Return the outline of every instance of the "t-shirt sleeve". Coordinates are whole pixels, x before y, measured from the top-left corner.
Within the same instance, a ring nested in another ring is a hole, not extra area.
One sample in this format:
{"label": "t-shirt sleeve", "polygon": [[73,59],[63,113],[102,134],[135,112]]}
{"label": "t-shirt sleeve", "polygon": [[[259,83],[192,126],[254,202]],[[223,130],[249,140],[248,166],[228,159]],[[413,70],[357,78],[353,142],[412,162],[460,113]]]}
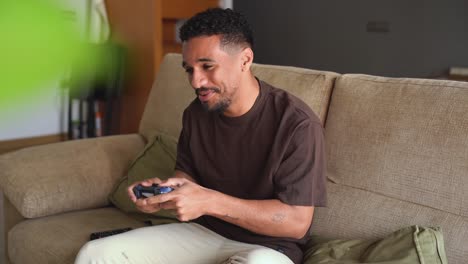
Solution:
{"label": "t-shirt sleeve", "polygon": [[190,127],[187,111],[184,111],[183,116],[183,126],[179,138],[177,146],[177,156],[176,160],[175,169],[183,172],[187,174],[193,178],[198,181],[199,180],[195,171],[192,157],[192,153],[190,147],[190,131],[189,133]]}
{"label": "t-shirt sleeve", "polygon": [[299,124],[293,132],[286,150],[278,169],[274,177],[275,181],[275,192],[279,200],[287,204],[305,206],[326,206],[327,195],[326,194],[326,171],[325,148],[323,129],[320,123],[309,121]]}

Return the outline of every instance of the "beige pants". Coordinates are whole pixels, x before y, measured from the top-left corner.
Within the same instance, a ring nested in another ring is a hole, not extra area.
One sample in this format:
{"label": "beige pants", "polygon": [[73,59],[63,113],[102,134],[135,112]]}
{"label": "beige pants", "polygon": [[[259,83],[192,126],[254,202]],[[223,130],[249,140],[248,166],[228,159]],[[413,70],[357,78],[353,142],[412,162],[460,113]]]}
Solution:
{"label": "beige pants", "polygon": [[75,264],[122,263],[142,264],[146,263],[157,264],[260,264],[289,264],[293,263],[286,255],[266,247],[229,240],[202,226],[194,223],[177,223],[172,224],[140,228],[124,233],[91,241],[84,245],[78,254]]}

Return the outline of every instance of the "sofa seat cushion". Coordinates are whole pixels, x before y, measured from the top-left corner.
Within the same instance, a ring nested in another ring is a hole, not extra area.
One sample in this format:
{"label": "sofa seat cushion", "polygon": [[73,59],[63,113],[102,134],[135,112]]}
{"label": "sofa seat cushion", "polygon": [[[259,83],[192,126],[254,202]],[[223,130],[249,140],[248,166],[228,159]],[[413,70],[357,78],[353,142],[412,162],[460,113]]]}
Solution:
{"label": "sofa seat cushion", "polygon": [[51,264],[55,263],[60,264],[73,263],[79,250],[89,239],[90,234],[93,232],[109,230],[128,227],[136,228],[144,226],[144,224],[128,216],[117,209],[112,207],[69,213],[23,221],[15,226],[8,234],[8,251],[10,259],[14,264],[45,263]]}

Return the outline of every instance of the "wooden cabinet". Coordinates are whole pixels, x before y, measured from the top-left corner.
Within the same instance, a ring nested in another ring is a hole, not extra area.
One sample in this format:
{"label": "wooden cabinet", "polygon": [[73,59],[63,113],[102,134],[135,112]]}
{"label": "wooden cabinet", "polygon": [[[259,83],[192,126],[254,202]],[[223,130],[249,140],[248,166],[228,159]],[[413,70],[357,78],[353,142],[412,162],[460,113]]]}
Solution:
{"label": "wooden cabinet", "polygon": [[169,52],[181,52],[181,44],[176,42],[176,22],[183,19],[187,19],[197,13],[211,7],[218,7],[219,0],[110,0],[106,0],[107,12],[112,34],[111,39],[127,48],[127,64],[125,82],[118,109],[114,114],[118,117],[119,125],[112,134],[124,134],[137,132],[146,101],[163,56]]}
{"label": "wooden cabinet", "polygon": [[163,35],[162,34],[163,42],[163,55],[170,52],[181,52],[181,44],[176,42],[176,25],[177,21],[186,19],[190,17],[199,12],[201,12],[211,7],[218,7],[219,0],[198,0],[193,1],[181,0],[162,0],[161,3]]}

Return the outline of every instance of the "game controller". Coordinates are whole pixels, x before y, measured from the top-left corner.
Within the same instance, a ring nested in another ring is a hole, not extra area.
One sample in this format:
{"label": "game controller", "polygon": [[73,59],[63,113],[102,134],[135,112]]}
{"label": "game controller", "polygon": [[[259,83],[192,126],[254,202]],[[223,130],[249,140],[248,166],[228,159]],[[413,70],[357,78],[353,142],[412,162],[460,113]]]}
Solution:
{"label": "game controller", "polygon": [[160,186],[156,185],[158,184],[152,184],[152,186],[142,186],[141,184],[136,186],[133,189],[133,194],[134,192],[136,198],[138,199],[150,197],[156,195],[168,193],[174,190],[174,189],[170,187]]}

